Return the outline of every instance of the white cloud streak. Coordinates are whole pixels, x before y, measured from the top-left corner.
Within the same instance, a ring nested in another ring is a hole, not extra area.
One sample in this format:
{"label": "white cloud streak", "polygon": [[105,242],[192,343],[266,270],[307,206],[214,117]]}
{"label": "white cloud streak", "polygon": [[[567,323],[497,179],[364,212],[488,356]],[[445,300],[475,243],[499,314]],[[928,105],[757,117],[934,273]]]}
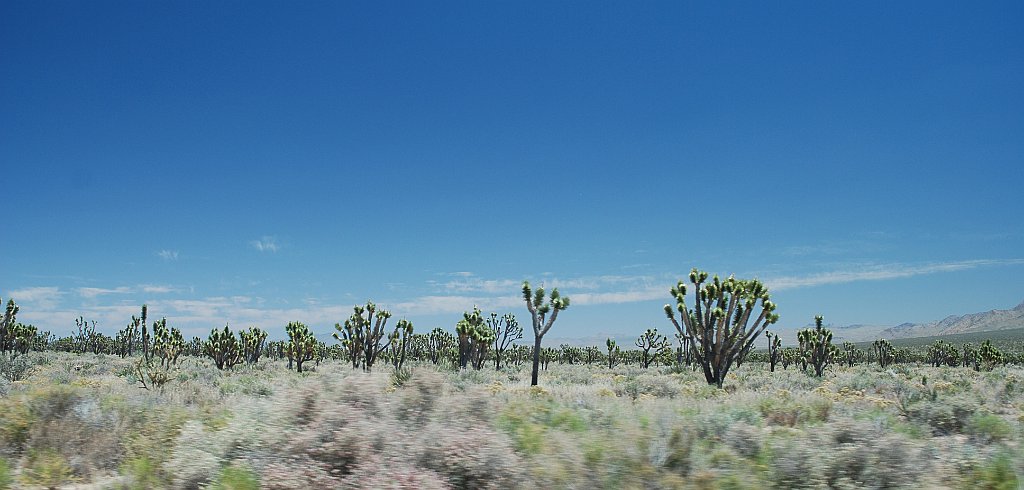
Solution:
{"label": "white cloud streak", "polygon": [[851,270],[832,271],[802,276],[789,276],[767,279],[763,281],[774,291],[826,285],[866,281],[874,281],[896,279],[939,273],[961,271],[990,266],[1008,266],[1024,264],[1024,259],[1006,259],[1002,260],[972,260],[918,265],[900,264],[867,265]]}
{"label": "white cloud streak", "polygon": [[102,295],[113,294],[128,294],[133,291],[127,287],[119,287],[111,289],[99,288],[83,287],[76,289],[80,297],[91,299]]}
{"label": "white cloud streak", "polygon": [[179,252],[174,250],[168,250],[164,249],[157,252],[157,256],[163,260],[168,261],[176,261],[179,256]]}
{"label": "white cloud streak", "polygon": [[47,311],[56,308],[62,297],[65,293],[61,291],[58,287],[29,287],[17,290],[13,290],[8,293],[8,298],[25,307]]}
{"label": "white cloud streak", "polygon": [[257,250],[261,252],[277,252],[280,246],[277,244],[276,237],[272,236],[264,236],[259,239],[251,241],[250,245]]}

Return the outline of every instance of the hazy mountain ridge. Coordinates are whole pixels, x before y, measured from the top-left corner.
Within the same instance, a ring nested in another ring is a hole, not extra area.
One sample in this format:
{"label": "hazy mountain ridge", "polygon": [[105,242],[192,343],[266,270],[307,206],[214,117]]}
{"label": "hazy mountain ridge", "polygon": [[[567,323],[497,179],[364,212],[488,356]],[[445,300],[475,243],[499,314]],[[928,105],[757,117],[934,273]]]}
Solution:
{"label": "hazy mountain ridge", "polygon": [[884,330],[880,333],[881,337],[891,339],[946,335],[1004,330],[1024,327],[1024,301],[1012,309],[1002,310],[995,309],[985,312],[967,314],[959,316],[952,315],[936,322],[919,324],[905,323]]}

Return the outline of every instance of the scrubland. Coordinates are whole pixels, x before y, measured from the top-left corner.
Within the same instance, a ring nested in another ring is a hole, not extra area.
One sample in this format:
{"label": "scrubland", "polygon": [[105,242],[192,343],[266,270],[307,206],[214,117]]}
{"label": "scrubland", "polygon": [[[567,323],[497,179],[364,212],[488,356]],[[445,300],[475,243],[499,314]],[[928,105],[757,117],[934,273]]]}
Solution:
{"label": "scrubland", "polygon": [[1024,368],[1002,365],[989,372],[917,365],[833,367],[820,379],[791,368],[770,373],[765,363],[748,362],[732,371],[722,390],[706,384],[701,373],[675,369],[551,364],[537,387],[529,387],[529,367],[456,371],[419,363],[397,373],[383,366],[366,374],[341,361],[329,361],[301,374],[288,370],[286,361],[270,360],[219,372],[208,359],[184,358],[163,387],[140,388],[131,359],[102,355],[40,352],[4,361],[0,383],[0,488],[222,489],[393,488],[992,488],[1016,488],[1024,465],[1020,424],[1024,418]]}

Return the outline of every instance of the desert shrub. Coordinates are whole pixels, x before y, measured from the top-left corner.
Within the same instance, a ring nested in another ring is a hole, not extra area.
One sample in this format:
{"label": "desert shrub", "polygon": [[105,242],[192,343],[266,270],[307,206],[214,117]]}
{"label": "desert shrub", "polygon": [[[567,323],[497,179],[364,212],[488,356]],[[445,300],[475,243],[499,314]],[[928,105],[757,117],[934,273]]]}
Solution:
{"label": "desert shrub", "polygon": [[211,490],[257,490],[260,488],[259,481],[255,473],[246,467],[237,465],[232,465],[224,468],[221,472],[215,483],[208,488]]}
{"label": "desert shrub", "polygon": [[156,488],[162,488],[164,483],[156,464],[148,458],[144,457],[140,457],[126,461],[122,466],[120,472],[127,480],[122,487],[129,490],[144,490]]}
{"label": "desert shrub", "polygon": [[664,462],[664,466],[670,470],[685,476],[689,474],[692,468],[692,458],[694,446],[697,440],[696,434],[690,428],[676,427],[672,432],[667,444],[667,456]]}
{"label": "desert shrub", "polygon": [[172,455],[165,465],[166,471],[171,475],[174,488],[185,489],[197,489],[210,483],[217,475],[220,470],[222,450],[215,442],[213,436],[206,431],[201,423],[191,419],[183,425],[172,450]]}
{"label": "desert shrub", "polygon": [[13,482],[13,478],[10,467],[6,459],[0,457],[0,490],[7,490],[11,486]]}
{"label": "desert shrub", "polygon": [[423,440],[424,447],[420,459],[420,465],[436,472],[447,480],[450,485],[458,489],[512,488],[518,485],[523,478],[522,470],[523,464],[504,436],[487,428],[473,428],[451,431],[436,426]]}
{"label": "desert shrub", "polygon": [[425,423],[431,418],[439,399],[443,395],[444,379],[440,374],[427,368],[414,369],[410,378],[397,393],[398,399],[396,415],[399,420],[410,421],[421,425]]}
{"label": "desert shrub", "polygon": [[378,457],[374,457],[363,462],[354,469],[351,478],[347,480],[345,488],[359,489],[430,490],[442,490],[452,488],[442,476],[433,471],[413,466],[406,462],[395,459],[384,460]]}
{"label": "desert shrub", "polygon": [[828,420],[833,403],[829,399],[813,395],[796,397],[784,394],[776,396],[763,398],[758,405],[766,424],[790,427],[809,423],[824,422]]}
{"label": "desert shrub", "polygon": [[76,481],[73,468],[69,465],[65,457],[58,452],[50,449],[30,451],[21,473],[21,481],[28,486],[41,486],[47,488],[57,488],[65,484]]}
{"label": "desert shrub", "polygon": [[856,482],[860,485],[872,488],[900,488],[911,487],[922,477],[928,466],[927,458],[922,457],[920,449],[898,435],[869,432],[849,443],[842,443],[826,449],[830,454],[831,463],[827,470],[827,477],[831,485],[835,486],[840,482]]}
{"label": "desert shrub", "polygon": [[1012,460],[1005,454],[1001,454],[984,462],[975,468],[970,474],[968,483],[971,488],[989,490],[1014,490],[1019,488],[1019,479],[1014,470]]}
{"label": "desert shrub", "polygon": [[723,442],[740,456],[747,458],[753,458],[761,452],[764,438],[761,429],[742,422],[737,422],[728,427],[723,436]]}
{"label": "desert shrub", "polygon": [[961,433],[968,420],[976,409],[976,404],[966,399],[959,397],[941,398],[934,400],[921,400],[904,409],[909,420],[926,424],[935,436],[947,435]]}
{"label": "desert shrub", "polygon": [[1013,432],[1013,428],[1006,420],[996,414],[977,412],[970,416],[965,427],[965,432],[982,442],[987,443],[1009,439]]}
{"label": "desert shrub", "polygon": [[0,398],[0,422],[0,454],[11,455],[18,455],[24,450],[29,438],[29,432],[35,420],[28,405],[24,403],[22,397],[10,398]]}
{"label": "desert shrub", "polygon": [[679,384],[669,377],[665,376],[656,376],[648,374],[644,374],[631,378],[629,378],[622,383],[615,384],[615,392],[617,396],[621,396],[628,397],[635,400],[644,395],[660,398],[674,398],[679,395],[681,390]]}
{"label": "desert shrub", "polygon": [[[127,428],[116,412],[105,409],[94,397],[84,395],[82,390],[71,386],[57,385],[40,388],[28,393],[26,401],[29,407],[32,422],[25,449],[54,451],[63,458],[78,478],[97,470],[118,468],[123,450],[122,440]],[[54,459],[46,456],[46,462]]]}
{"label": "desert shrub", "polygon": [[32,371],[33,365],[27,356],[21,356],[11,357],[7,355],[0,354],[0,377],[10,382],[26,380]]}
{"label": "desert shrub", "polygon": [[811,444],[807,440],[797,437],[778,437],[770,440],[768,445],[769,449],[768,466],[772,485],[776,488],[782,489],[803,488],[816,488],[823,487],[825,483],[824,469],[828,463],[826,460],[830,455],[828,448]]}

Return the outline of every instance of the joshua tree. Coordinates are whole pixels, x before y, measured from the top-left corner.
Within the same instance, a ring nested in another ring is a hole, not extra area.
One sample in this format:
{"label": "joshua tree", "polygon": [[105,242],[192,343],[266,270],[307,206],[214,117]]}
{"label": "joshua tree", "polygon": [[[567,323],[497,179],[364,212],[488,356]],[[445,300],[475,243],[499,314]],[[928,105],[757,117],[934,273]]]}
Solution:
{"label": "joshua tree", "polygon": [[991,344],[991,341],[986,339],[982,344],[978,351],[978,356],[982,368],[986,370],[992,370],[995,366],[1005,362],[1005,355]]}
{"label": "joshua tree", "polygon": [[835,360],[837,348],[831,344],[832,336],[832,332],[828,329],[823,328],[823,317],[819,315],[815,317],[815,329],[806,329],[798,332],[798,339],[802,353],[805,357],[807,363],[814,367],[815,375],[821,377],[825,368]]}
{"label": "joshua tree", "polygon": [[933,367],[937,367],[945,365],[950,366],[955,366],[959,365],[960,359],[960,354],[953,345],[942,340],[936,340],[928,349],[927,354],[929,362]]}
{"label": "joshua tree", "polygon": [[178,358],[185,348],[185,342],[182,334],[180,330],[176,328],[172,328],[168,329],[166,325],[166,317],[153,323],[153,341],[152,352],[155,357],[159,357],[161,365],[166,368],[170,368],[170,366],[176,364]]}
{"label": "joshua tree", "polygon": [[390,340],[382,345],[381,341],[386,337],[386,321],[392,316],[390,312],[382,309],[378,310],[376,305],[372,302],[368,302],[365,307],[361,306],[355,306],[353,315],[342,325],[336,323],[334,337],[341,342],[347,349],[354,368],[362,363],[363,371],[370,371],[380,353],[388,347]]}
{"label": "joshua tree", "polygon": [[396,371],[401,370],[411,343],[413,336],[413,323],[405,319],[400,319],[394,330],[390,335],[388,344],[390,349],[389,353],[393,367]]}
{"label": "joshua tree", "polygon": [[896,350],[888,340],[881,339],[873,342],[873,349],[877,360],[882,368],[884,368],[894,362],[897,354]]}
{"label": "joshua tree", "polygon": [[495,335],[491,328],[484,325],[484,320],[479,309],[475,307],[472,313],[464,312],[464,317],[455,325],[459,341],[459,367],[465,369],[468,364],[477,370],[481,368],[485,357],[487,348],[494,340]]}
{"label": "joshua tree", "polygon": [[244,360],[249,364],[257,364],[264,348],[268,333],[255,326],[253,326],[248,329],[239,331],[240,346]]}
{"label": "joshua tree", "polygon": [[595,346],[588,346],[583,349],[584,359],[588,366],[599,360],[601,353],[600,349]]}
{"label": "joshua tree", "polygon": [[616,341],[612,340],[611,338],[607,338],[606,343],[609,369],[612,369],[619,360],[620,354],[620,348],[616,345]]}
{"label": "joshua tree", "polygon": [[[13,344],[14,332],[16,325],[16,316],[20,309],[13,299],[9,299],[2,317],[0,317],[0,351],[6,352],[11,349],[9,346]],[[0,298],[0,304],[2,304],[2,298]]]}
{"label": "joshua tree", "polygon": [[659,333],[656,328],[654,329],[648,329],[635,341],[635,345],[642,350],[641,361],[641,367],[645,369],[649,367],[655,356],[650,354],[653,349],[656,354],[664,348],[668,346],[668,339]]}
{"label": "joshua tree", "polygon": [[973,345],[968,343],[963,345],[963,352],[961,360],[963,367],[972,367],[976,371],[980,371],[980,362],[977,349]]}
{"label": "joshua tree", "polygon": [[854,343],[847,341],[843,343],[844,359],[849,367],[853,367],[856,362],[863,358],[864,353],[859,349],[858,349]]}
{"label": "joshua tree", "polygon": [[494,343],[495,365],[496,370],[500,370],[503,355],[511,344],[515,341],[523,338],[523,328],[518,323],[514,315],[510,313],[506,314],[499,318],[496,313],[492,313],[487,320],[487,324],[494,336]]}
{"label": "joshua tree", "polygon": [[531,380],[531,386],[538,385],[538,380],[542,341],[543,336],[550,330],[557,317],[559,312],[569,307],[570,303],[570,297],[562,297],[556,288],[551,291],[549,300],[545,303],[544,287],[539,288],[534,292],[527,281],[523,281],[522,293],[531,317],[535,337],[533,355],[533,362]]}
{"label": "joshua tree", "polygon": [[[723,281],[715,275],[711,284],[706,284],[708,273],[693,268],[688,277],[694,288],[694,310],[687,307],[685,298],[687,287],[681,280],[670,291],[677,303],[675,308],[681,314],[678,321],[671,305],[665,305],[664,311],[678,332],[692,337],[694,358],[702,366],[707,383],[721,387],[727,373],[734,362],[748,351],[755,340],[768,326],[778,321],[778,315],[774,313],[776,306],[770,300],[768,289],[758,280],[738,280],[731,276]],[[759,300],[761,310],[752,325],[748,327]]]}
{"label": "joshua tree", "polygon": [[291,322],[285,327],[289,340],[285,348],[285,353],[289,360],[289,370],[292,366],[293,360],[297,372],[303,372],[302,366],[304,362],[308,361],[313,359],[318,346],[318,342],[313,334],[306,325],[299,322]]}
{"label": "joshua tree", "polygon": [[781,346],[781,341],[778,335],[766,330],[765,335],[768,341],[768,357],[770,369],[770,372],[774,372],[775,367],[781,358],[782,357]]}
{"label": "joshua tree", "polygon": [[203,348],[205,355],[211,358],[219,370],[227,368],[231,368],[235,365],[245,361],[245,357],[234,333],[226,325],[223,330],[212,329],[208,340],[203,344]]}
{"label": "joshua tree", "polygon": [[447,358],[455,343],[454,337],[448,332],[439,327],[432,330],[427,337],[426,344],[427,355],[431,362],[436,365],[439,364],[442,359]]}

